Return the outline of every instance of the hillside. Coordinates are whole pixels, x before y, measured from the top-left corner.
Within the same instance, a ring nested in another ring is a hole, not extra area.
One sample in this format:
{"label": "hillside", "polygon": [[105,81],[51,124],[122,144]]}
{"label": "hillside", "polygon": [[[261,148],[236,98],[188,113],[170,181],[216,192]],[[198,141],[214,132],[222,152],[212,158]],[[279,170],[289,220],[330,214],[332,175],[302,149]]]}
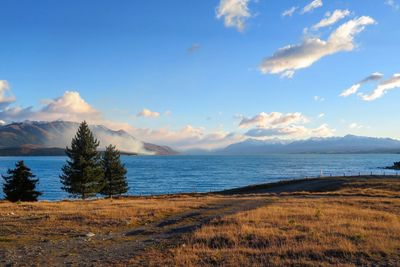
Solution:
{"label": "hillside", "polygon": [[[47,155],[51,156],[60,155],[64,155],[64,148],[69,145],[79,125],[77,122],[56,121],[54,122],[25,122],[8,124],[0,127],[0,156],[8,156],[31,155],[40,156]],[[142,142],[123,130],[115,131],[100,125],[91,125],[90,127],[100,142],[100,150],[109,144],[113,144],[125,154],[146,154],[165,155],[178,154],[171,148]]]}

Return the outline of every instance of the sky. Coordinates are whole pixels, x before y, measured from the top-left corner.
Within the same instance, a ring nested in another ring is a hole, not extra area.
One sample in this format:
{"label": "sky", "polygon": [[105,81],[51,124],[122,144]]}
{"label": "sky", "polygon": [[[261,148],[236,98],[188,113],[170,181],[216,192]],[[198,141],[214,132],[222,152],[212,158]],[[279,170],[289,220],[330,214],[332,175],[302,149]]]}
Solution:
{"label": "sky", "polygon": [[343,136],[347,134],[380,137],[400,138],[400,123],[398,116],[400,90],[400,0],[197,0],[142,1],[70,0],[66,1],[36,0],[1,1],[0,25],[3,37],[0,46],[0,124],[28,120],[43,121],[65,120],[74,121],[86,120],[94,124],[102,124],[115,130],[124,129],[141,140],[170,146],[182,150],[198,148],[213,149],[251,138],[263,140],[274,139],[304,139],[314,137]]}

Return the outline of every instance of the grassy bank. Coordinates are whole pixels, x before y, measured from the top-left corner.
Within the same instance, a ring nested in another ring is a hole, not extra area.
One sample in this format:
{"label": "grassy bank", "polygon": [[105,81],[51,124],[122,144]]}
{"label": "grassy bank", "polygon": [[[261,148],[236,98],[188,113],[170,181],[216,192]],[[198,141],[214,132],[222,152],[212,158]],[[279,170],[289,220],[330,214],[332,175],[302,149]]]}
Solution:
{"label": "grassy bank", "polygon": [[389,200],[382,198],[369,199],[356,197],[346,198],[321,198],[315,199],[301,197],[281,199],[268,206],[216,220],[196,231],[185,239],[184,244],[170,251],[171,258],[169,258],[171,265],[190,266],[213,266],[217,265],[230,266],[314,266],[327,265],[359,266],[374,265],[397,266],[400,262],[400,225],[399,221],[400,209],[400,201],[396,199]]}

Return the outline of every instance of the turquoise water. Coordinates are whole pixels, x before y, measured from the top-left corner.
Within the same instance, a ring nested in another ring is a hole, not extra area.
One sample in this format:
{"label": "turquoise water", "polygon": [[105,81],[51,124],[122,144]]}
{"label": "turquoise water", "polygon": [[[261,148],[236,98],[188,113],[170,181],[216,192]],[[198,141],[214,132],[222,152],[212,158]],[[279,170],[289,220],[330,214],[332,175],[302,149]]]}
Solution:
{"label": "turquoise water", "polygon": [[[132,157],[124,156],[122,158],[128,170],[129,194],[134,195],[151,195],[190,192],[206,192],[220,190],[261,183],[272,182],[280,180],[319,176],[322,170],[324,175],[353,175],[374,173],[375,174],[395,174],[396,172],[382,169],[382,167],[391,166],[393,162],[400,160],[400,155],[383,154],[341,155],[298,154],[292,155],[240,156],[174,156],[162,157],[154,156]],[[39,190],[43,192],[42,200],[56,200],[68,198],[67,194],[60,189],[61,185],[59,180],[60,170],[66,159],[65,157],[2,157],[0,161],[0,173],[5,175],[7,168],[13,167],[16,161],[23,160],[40,179]],[[0,192],[0,197],[4,196]]]}

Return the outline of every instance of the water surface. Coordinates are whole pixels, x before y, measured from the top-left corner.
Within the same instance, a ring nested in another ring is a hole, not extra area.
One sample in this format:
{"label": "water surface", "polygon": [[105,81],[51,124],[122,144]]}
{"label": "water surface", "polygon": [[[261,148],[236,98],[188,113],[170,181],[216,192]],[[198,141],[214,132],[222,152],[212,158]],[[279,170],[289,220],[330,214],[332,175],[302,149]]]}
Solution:
{"label": "water surface", "polygon": [[[145,156],[135,157],[123,156],[122,159],[128,171],[129,195],[151,195],[190,192],[206,192],[226,189],[255,184],[271,182],[288,179],[294,179],[319,176],[322,170],[324,175],[353,175],[374,173],[375,174],[395,174],[395,171],[381,169],[381,167],[392,165],[394,161],[400,161],[400,155],[384,154],[368,154],[344,155],[330,154],[326,155],[314,154],[297,154],[293,155],[238,156]],[[62,191],[59,176],[61,172],[61,168],[66,161],[66,157],[0,157],[0,173],[5,175],[7,168],[13,167],[16,161],[23,160],[40,179],[39,190],[43,192],[42,200],[56,200],[68,198],[68,194]],[[2,191],[0,197],[3,197]]]}

